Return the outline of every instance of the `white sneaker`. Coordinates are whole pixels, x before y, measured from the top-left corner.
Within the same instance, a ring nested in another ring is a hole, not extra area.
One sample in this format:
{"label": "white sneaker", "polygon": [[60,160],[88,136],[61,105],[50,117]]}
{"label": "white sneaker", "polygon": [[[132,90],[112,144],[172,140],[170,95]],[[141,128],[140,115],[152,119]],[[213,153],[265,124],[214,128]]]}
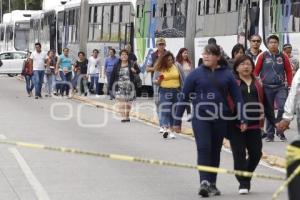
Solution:
{"label": "white sneaker", "polygon": [[192,115],[191,114],[187,114],[187,122],[191,122],[192,120]]}
{"label": "white sneaker", "polygon": [[162,133],[160,134],[164,133],[164,128],[162,127],[160,127],[159,132],[160,133]]}
{"label": "white sneaker", "polygon": [[176,137],[176,135],[172,132],[171,131],[168,135],[168,138],[171,139],[175,139]]}
{"label": "white sneaker", "polygon": [[241,188],[240,190],[239,188],[239,194],[241,195],[245,195],[249,193],[249,190],[245,188]]}

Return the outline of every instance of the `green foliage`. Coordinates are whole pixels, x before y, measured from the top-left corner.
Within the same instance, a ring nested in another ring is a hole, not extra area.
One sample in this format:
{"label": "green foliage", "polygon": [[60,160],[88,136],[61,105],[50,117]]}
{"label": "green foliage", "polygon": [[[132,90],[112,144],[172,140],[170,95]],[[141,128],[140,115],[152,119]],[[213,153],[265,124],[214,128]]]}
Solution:
{"label": "green foliage", "polygon": [[[26,0],[27,2],[27,10],[41,10],[42,8],[42,0]],[[10,0],[11,2],[11,10],[24,10],[25,8],[25,0]],[[9,0],[2,0],[3,12],[4,13],[5,13],[9,12],[9,8],[8,4]]]}

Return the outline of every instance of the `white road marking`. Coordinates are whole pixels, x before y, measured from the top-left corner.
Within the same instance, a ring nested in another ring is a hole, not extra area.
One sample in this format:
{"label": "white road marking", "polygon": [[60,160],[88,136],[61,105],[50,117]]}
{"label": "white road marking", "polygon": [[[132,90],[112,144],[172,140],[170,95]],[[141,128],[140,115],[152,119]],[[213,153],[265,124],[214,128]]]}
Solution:
{"label": "white road marking", "polygon": [[33,189],[36,195],[39,200],[50,200],[50,199],[46,191],[41,184],[37,179],[28,165],[25,160],[16,148],[9,148],[9,150],[15,157],[19,165],[23,172],[29,183]]}
{"label": "white road marking", "polygon": [[1,134],[0,135],[0,139],[4,140],[8,138],[4,135],[2,134]]}

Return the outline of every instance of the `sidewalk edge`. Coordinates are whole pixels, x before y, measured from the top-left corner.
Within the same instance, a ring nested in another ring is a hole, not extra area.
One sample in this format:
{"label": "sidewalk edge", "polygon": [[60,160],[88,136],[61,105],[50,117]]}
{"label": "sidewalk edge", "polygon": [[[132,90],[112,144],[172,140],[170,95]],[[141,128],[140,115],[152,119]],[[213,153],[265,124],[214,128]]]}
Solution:
{"label": "sidewalk edge", "polygon": [[[264,161],[269,165],[281,168],[285,168],[286,166],[286,160],[283,158],[279,156],[273,155],[266,152],[263,152],[262,159]],[[73,98],[72,99],[85,103],[95,106],[98,108],[102,108],[117,112],[116,108],[114,108],[114,106],[101,102],[78,96],[73,96]],[[132,111],[131,116],[143,121],[154,125],[158,125],[158,122],[156,118],[152,118],[148,116],[147,115]],[[181,134],[193,137],[193,132],[191,128],[183,127]],[[228,140],[224,138],[223,146],[226,148],[230,149],[230,144]]]}

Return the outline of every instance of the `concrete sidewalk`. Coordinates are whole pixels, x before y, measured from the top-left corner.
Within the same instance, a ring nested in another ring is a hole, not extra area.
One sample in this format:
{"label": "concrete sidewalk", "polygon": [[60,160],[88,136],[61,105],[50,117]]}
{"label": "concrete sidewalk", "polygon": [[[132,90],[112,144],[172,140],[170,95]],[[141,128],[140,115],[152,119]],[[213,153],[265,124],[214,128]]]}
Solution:
{"label": "concrete sidewalk", "polygon": [[[262,159],[270,165],[282,168],[285,168],[286,163],[285,160],[285,156],[286,146],[297,137],[298,134],[295,122],[292,122],[291,129],[286,132],[286,135],[288,139],[288,142],[279,142],[279,140],[275,140],[275,142],[269,143],[263,142],[263,155]],[[158,125],[158,121],[155,106],[153,99],[145,98],[138,98],[133,104],[132,108],[131,117],[133,117],[154,125]],[[90,104],[97,107],[107,109],[112,111],[117,112],[116,104],[115,106],[116,101],[110,100],[106,95],[98,97],[92,96],[88,97],[74,96],[73,99],[84,103]],[[182,128],[182,134],[187,135],[193,137],[193,132],[191,128],[191,124],[186,121],[186,116],[184,116]],[[230,148],[229,142],[226,140],[224,140],[224,145],[226,148]]]}

